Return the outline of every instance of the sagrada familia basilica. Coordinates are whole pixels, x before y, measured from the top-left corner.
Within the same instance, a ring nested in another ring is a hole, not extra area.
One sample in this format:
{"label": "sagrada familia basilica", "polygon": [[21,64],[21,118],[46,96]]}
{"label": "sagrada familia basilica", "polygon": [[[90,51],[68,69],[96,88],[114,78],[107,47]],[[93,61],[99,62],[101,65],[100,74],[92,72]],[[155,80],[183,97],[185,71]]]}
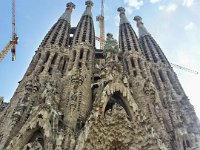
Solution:
{"label": "sagrada familia basilica", "polygon": [[75,6],[72,2],[67,3],[67,7],[64,13],[53,26],[42,41],[31,62],[23,78],[20,82],[9,104],[0,100],[0,150],[200,150],[200,123],[195,113],[194,109],[184,91],[173,69],[158,44],[152,36],[147,30],[142,22],[142,18],[138,16],[134,17],[139,31],[139,36],[137,36],[126,16],[124,7],[119,7],[118,10],[120,19],[119,32],[119,38],[118,42],[114,39],[112,34],[107,34],[107,39],[104,50],[96,49],[95,42],[95,32],[93,23],[92,12],[93,1],[89,0],[85,2],[86,8],[81,17],[77,27],[71,27],[70,21],[72,12]]}

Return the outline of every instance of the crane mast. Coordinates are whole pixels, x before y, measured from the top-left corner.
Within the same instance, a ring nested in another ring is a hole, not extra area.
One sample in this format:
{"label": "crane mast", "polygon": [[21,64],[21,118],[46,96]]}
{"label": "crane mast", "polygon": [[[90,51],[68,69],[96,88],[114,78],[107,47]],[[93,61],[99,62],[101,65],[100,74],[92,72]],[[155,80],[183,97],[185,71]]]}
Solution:
{"label": "crane mast", "polygon": [[103,51],[104,47],[104,40],[105,42],[104,35],[105,35],[104,28],[104,0],[101,0],[101,14],[98,16],[97,16],[96,20],[99,21],[100,27],[100,39],[99,37],[100,45],[100,49],[102,49]]}
{"label": "crane mast", "polygon": [[8,52],[11,50],[12,56],[12,60],[13,62],[16,58],[16,46],[18,42],[18,38],[16,32],[16,28],[15,13],[15,0],[12,0],[12,38],[0,53],[0,61],[2,61]]}
{"label": "crane mast", "polygon": [[15,0],[12,0],[12,42],[13,44],[11,49],[12,55],[12,60],[13,62],[16,58],[16,46],[18,39],[16,32],[16,27],[15,12]]}

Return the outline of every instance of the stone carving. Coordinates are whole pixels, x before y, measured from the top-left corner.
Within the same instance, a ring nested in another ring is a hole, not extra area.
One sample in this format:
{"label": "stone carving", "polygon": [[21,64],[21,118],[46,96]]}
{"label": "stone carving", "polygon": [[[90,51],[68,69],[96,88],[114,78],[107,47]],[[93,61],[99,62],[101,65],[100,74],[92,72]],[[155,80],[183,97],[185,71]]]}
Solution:
{"label": "stone carving", "polygon": [[23,100],[26,100],[29,95],[33,92],[33,93],[37,93],[35,92],[38,91],[40,86],[41,86],[38,76],[36,76],[32,79],[34,80],[28,80],[25,86],[25,92]]}
{"label": "stone carving", "polygon": [[52,106],[50,105],[54,106],[56,102],[57,104],[59,101],[57,88],[58,88],[56,83],[55,80],[49,80],[51,81],[47,82],[47,84],[45,88],[45,89],[42,94],[42,98],[46,104]]}
{"label": "stone carving", "polygon": [[32,88],[34,94],[36,92],[40,89],[39,88],[41,85],[39,81],[39,80],[38,76],[35,76],[32,83],[33,85],[33,90]]}
{"label": "stone carving", "polygon": [[118,116],[118,118],[122,118],[120,119],[125,118],[129,118],[126,112],[123,107],[119,104],[115,103],[112,108],[113,109],[108,109],[105,113],[105,118],[107,119],[111,119],[111,117]]}
{"label": "stone carving", "polygon": [[76,93],[72,95],[71,98],[70,104],[71,116],[74,110],[75,111],[77,103],[77,94]]}
{"label": "stone carving", "polygon": [[41,144],[40,145],[39,141],[35,140],[37,141],[31,142],[29,143],[24,146],[22,150],[43,150],[43,148]]}
{"label": "stone carving", "polygon": [[[70,22],[71,14],[74,7],[74,3],[68,3],[66,11],[46,36],[43,42],[36,53],[36,56],[42,55],[36,62],[34,58],[29,67],[35,66],[34,71],[29,75],[28,70],[14,95],[11,102],[8,106],[0,99],[0,150],[22,150],[41,150],[45,149],[50,150],[60,150],[64,149],[75,150],[110,150],[114,149],[127,150],[172,150],[179,149],[178,145],[181,143],[181,150],[183,150],[183,141],[189,140],[191,149],[196,150],[200,149],[200,126],[199,121],[195,114],[194,109],[185,95],[172,68],[157,43],[153,38],[146,30],[142,22],[140,17],[136,17],[141,34],[138,39],[125,14],[125,9],[121,7],[117,10],[120,12],[120,22],[119,43],[109,33],[104,50],[97,50],[95,44],[95,34],[91,14],[92,1],[88,0],[86,9],[77,28],[71,27]],[[175,82],[179,92],[171,86],[169,74],[174,75],[172,81]],[[153,86],[151,79],[159,84],[159,86]],[[110,101],[111,94],[113,97],[114,101]],[[30,138],[32,132],[34,132],[31,139]],[[91,94],[93,89],[95,94]],[[180,134],[175,133],[180,130]]]}
{"label": "stone carving", "polygon": [[54,150],[62,150],[62,145],[64,137],[64,134],[62,129],[60,132],[58,132],[56,140],[56,149]]}
{"label": "stone carving", "polygon": [[74,88],[77,89],[78,87],[79,86],[83,84],[84,78],[81,74],[80,76],[80,73],[77,73],[71,76],[71,83],[75,84],[74,85]]}
{"label": "stone carving", "polygon": [[155,95],[156,97],[155,93],[155,89],[154,86],[150,81],[148,78],[144,84],[144,88],[143,89],[144,93],[148,96],[150,96],[151,99],[155,100]]}

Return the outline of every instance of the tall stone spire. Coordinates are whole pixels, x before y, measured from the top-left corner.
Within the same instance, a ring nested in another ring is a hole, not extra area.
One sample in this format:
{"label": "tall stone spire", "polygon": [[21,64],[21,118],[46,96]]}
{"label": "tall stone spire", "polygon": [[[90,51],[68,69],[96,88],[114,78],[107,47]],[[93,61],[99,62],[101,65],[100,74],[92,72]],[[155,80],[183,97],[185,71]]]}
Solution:
{"label": "tall stone spire", "polygon": [[195,142],[190,139],[190,137],[194,137],[199,138],[199,122],[195,113],[194,114],[194,109],[186,95],[181,85],[175,72],[174,72],[162,50],[154,39],[144,26],[141,17],[137,16],[133,18],[137,22],[137,26],[139,30],[139,41],[142,49],[147,60],[151,66],[150,72],[154,83],[158,91],[164,109],[168,111],[168,115],[172,118],[168,121],[168,132],[174,130],[169,134],[172,138],[175,137],[174,142],[171,143],[174,149],[186,150],[191,148],[193,142],[193,147],[196,147]]}
{"label": "tall stone spire", "polygon": [[[95,35],[91,10],[93,4],[90,0],[86,2],[86,9],[79,22],[77,27],[70,28],[70,21],[72,9],[75,7],[73,3],[67,3],[67,9],[45,38],[46,42],[44,41],[39,47],[27,71],[8,105],[2,102],[0,97],[0,150],[106,150],[131,150],[135,149],[154,150],[199,150],[200,136],[200,132],[198,120],[195,114],[194,109],[187,98],[176,86],[178,82],[172,69],[166,64],[161,62],[147,61],[140,48],[137,37],[125,15],[125,9],[121,7],[118,9],[121,18],[120,29],[120,47],[122,51],[118,53],[113,51],[118,48],[116,42],[109,47],[106,55],[100,54],[95,48]],[[152,36],[149,34],[141,37],[140,39],[144,39]],[[70,34],[70,45],[66,44],[69,34]],[[99,65],[102,58],[106,61]],[[149,47],[151,53],[154,49]],[[72,38],[74,38],[74,43],[71,43]],[[156,89],[155,85],[162,88]]]}
{"label": "tall stone spire", "polygon": [[134,19],[137,23],[137,26],[139,30],[139,38],[145,36],[146,35],[150,35],[146,28],[145,29],[144,25],[142,21],[142,18],[139,16],[135,16]]}
{"label": "tall stone spire", "polygon": [[121,7],[119,7],[118,10],[119,13],[120,11],[120,24],[129,23],[130,23],[127,18],[125,14],[125,8]]}
{"label": "tall stone spire", "polygon": [[151,35],[144,26],[143,21],[142,23],[142,18],[139,16],[135,16],[134,19],[137,23],[137,25],[139,33],[139,41],[144,54],[148,61],[153,61],[154,63],[161,62],[166,64],[167,63],[169,65],[168,61],[166,57],[157,43]]}
{"label": "tall stone spire", "polygon": [[91,8],[92,10],[93,2],[90,0],[89,0],[85,2],[86,8],[77,26],[77,27],[73,40],[73,45],[77,44],[78,43],[88,43],[94,46],[95,45],[95,41],[94,28],[93,22]]}
{"label": "tall stone spire", "polygon": [[65,12],[63,14],[54,25],[47,34],[44,39],[41,45],[44,46],[48,44],[52,44],[57,45],[60,47],[67,47],[69,43],[69,30],[71,26],[70,24],[71,22],[71,16],[72,12],[75,7],[75,6],[72,2],[68,2],[66,6],[67,7]]}
{"label": "tall stone spire", "polygon": [[71,14],[73,10],[74,8],[75,10],[75,5],[71,2],[67,3],[66,7],[67,6],[66,10],[60,18],[61,19],[63,19],[70,23],[71,21]]}
{"label": "tall stone spire", "polygon": [[141,53],[137,37],[132,27],[125,14],[125,8],[121,7],[119,7],[118,10],[120,17],[120,22],[119,39],[119,44],[120,48],[123,52],[128,51],[137,52],[135,51],[139,52],[140,51]]}
{"label": "tall stone spire", "polygon": [[93,4],[94,3],[90,0],[89,0],[85,2],[86,6],[87,6],[85,12],[84,11],[83,16],[91,16],[92,18],[92,12],[91,11]]}
{"label": "tall stone spire", "polygon": [[[69,62],[68,73],[66,77],[66,83],[64,87],[63,93],[63,99],[68,99],[68,102],[64,101],[61,105],[66,106],[63,110],[65,115],[64,119],[67,123],[70,129],[74,130],[75,129],[80,130],[83,126],[79,124],[84,124],[88,115],[88,113],[91,107],[92,102],[91,95],[91,89],[92,79],[91,77],[93,73],[94,60],[95,38],[95,34],[91,9],[93,5],[93,2],[89,0],[90,1],[86,1],[86,9],[81,18],[78,24],[73,38],[73,42],[72,46],[70,50],[70,58]],[[80,126],[77,128],[75,127]]]}
{"label": "tall stone spire", "polygon": [[125,14],[125,8],[119,6],[118,11],[120,14],[120,19],[119,38],[119,44],[120,48],[124,54],[125,59],[124,57],[126,67],[129,74],[135,77],[138,76],[146,77],[146,72],[143,57],[142,51],[140,47],[139,42],[134,30],[133,29]]}

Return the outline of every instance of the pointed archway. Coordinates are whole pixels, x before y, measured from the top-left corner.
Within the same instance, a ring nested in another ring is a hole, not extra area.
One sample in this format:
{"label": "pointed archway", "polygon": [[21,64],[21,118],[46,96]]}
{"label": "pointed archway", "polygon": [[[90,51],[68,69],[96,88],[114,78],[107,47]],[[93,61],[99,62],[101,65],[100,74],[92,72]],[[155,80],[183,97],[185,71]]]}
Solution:
{"label": "pointed archway", "polygon": [[85,126],[88,127],[79,135],[78,143],[76,149],[93,149],[100,150],[104,149],[111,150],[121,150],[132,149],[136,150],[145,149],[157,149],[166,150],[166,148],[162,141],[151,125],[149,118],[145,116],[139,108],[134,99],[128,87],[122,83],[118,83],[114,82],[116,83],[111,83],[106,85],[106,86],[102,92],[101,97],[96,102],[95,100],[95,105],[93,109],[93,113],[90,117]]}

